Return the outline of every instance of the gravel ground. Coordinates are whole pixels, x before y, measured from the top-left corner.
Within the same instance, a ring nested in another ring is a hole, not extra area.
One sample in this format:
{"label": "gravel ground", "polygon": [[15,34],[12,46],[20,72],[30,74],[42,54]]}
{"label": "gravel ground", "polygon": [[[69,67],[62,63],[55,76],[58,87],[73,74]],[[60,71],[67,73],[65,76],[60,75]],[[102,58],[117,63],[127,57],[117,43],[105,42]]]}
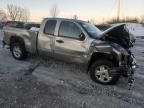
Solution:
{"label": "gravel ground", "polygon": [[106,86],[95,83],[91,81],[87,73],[81,67],[76,65],[50,59],[45,61],[37,57],[33,57],[29,58],[25,61],[20,61],[14,60],[10,53],[8,49],[4,48],[4,50],[0,45],[0,108],[144,108],[144,71],[143,73],[144,65],[144,55],[143,57],[144,49],[144,43],[143,45],[144,40],[138,40],[135,47],[133,51],[135,53],[138,64],[138,68],[135,75],[135,83],[131,90],[128,89],[127,79],[121,78],[117,85],[113,86]]}

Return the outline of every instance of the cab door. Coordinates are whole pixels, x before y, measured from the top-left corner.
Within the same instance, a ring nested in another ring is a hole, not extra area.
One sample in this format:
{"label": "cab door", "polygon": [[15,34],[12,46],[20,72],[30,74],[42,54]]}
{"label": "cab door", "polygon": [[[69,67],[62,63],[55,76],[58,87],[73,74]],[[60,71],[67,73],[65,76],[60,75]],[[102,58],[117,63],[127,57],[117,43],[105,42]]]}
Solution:
{"label": "cab door", "polygon": [[81,30],[76,23],[68,21],[62,21],[59,28],[58,35],[59,36],[55,37],[54,53],[56,57],[63,60],[72,62],[83,63],[85,62],[88,49],[86,46],[85,41],[85,37]]}
{"label": "cab door", "polygon": [[39,32],[38,41],[38,51],[39,55],[46,57],[49,56],[53,56],[54,48],[54,43],[55,33],[57,21],[55,20],[46,20],[44,21],[45,25],[44,24],[41,28],[42,31]]}

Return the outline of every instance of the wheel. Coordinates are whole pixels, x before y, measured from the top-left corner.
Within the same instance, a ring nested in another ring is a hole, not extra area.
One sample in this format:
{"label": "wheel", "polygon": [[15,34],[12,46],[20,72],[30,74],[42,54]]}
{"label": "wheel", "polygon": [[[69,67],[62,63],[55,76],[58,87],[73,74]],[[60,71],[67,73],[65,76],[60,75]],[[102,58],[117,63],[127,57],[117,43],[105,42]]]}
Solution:
{"label": "wheel", "polygon": [[27,55],[27,54],[24,44],[20,43],[12,43],[10,47],[11,52],[14,58],[18,60],[22,60],[26,59]]}
{"label": "wheel", "polygon": [[113,69],[114,65],[111,61],[107,60],[103,59],[105,60],[101,59],[103,60],[98,60],[92,64],[91,68],[90,69],[90,76],[93,81],[103,84],[109,84],[113,85],[111,84],[116,84],[119,79],[120,75],[119,73],[115,71],[110,71]]}

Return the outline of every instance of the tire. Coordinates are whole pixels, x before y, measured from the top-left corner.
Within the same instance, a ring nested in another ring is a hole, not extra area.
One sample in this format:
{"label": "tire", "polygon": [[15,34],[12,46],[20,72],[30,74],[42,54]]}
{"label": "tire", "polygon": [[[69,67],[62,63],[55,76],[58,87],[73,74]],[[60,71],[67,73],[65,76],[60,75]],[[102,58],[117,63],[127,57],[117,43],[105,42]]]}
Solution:
{"label": "tire", "polygon": [[118,72],[114,71],[113,70],[110,74],[110,68],[111,70],[114,66],[113,62],[110,61],[106,59],[100,59],[102,60],[98,60],[92,64],[92,65],[89,72],[91,79],[95,82],[97,82],[101,84],[109,85],[113,85],[117,83],[119,79],[120,75]]}
{"label": "tire", "polygon": [[25,60],[27,57],[27,53],[25,47],[23,43],[17,42],[19,43],[12,43],[10,47],[11,52],[14,58],[18,60]]}

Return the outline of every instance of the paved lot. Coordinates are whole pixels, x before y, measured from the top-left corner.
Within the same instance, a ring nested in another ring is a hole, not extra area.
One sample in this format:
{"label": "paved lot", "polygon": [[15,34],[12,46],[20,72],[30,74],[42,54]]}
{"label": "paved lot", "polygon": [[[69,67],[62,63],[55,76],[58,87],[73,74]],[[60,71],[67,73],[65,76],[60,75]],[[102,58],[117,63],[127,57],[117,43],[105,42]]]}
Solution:
{"label": "paved lot", "polygon": [[[144,108],[144,71],[143,73],[144,67],[144,40],[138,40],[134,49],[134,52],[136,56],[139,68],[137,70],[135,77],[136,80],[134,86],[129,91],[127,83],[125,78],[121,78],[117,85],[113,86],[106,86],[95,83],[92,82],[88,76],[81,67],[73,64],[63,63],[63,62],[50,59],[45,61],[37,57],[33,57],[29,58],[25,61],[20,61],[14,60],[10,53],[8,49],[5,48],[3,49],[0,44],[0,107],[3,108]],[[32,71],[32,69],[34,66],[36,70]]]}

